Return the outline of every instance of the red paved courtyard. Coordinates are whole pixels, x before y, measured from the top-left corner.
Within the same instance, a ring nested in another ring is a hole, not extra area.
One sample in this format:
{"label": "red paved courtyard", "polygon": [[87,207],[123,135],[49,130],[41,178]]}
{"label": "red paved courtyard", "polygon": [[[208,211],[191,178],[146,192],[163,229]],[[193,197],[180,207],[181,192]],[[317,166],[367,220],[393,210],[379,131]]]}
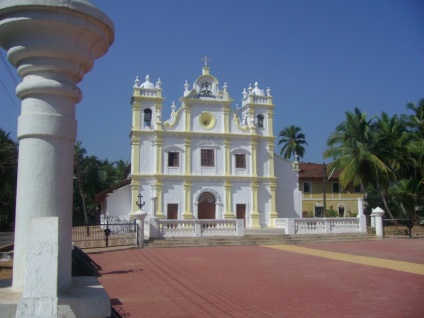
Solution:
{"label": "red paved courtyard", "polygon": [[[229,247],[150,249],[132,249],[90,253],[91,257],[103,267],[101,282],[109,294],[115,309],[124,317],[399,317],[424,317],[424,274],[414,274],[401,270],[393,270],[357,264],[348,261],[340,261],[260,246]],[[321,250],[381,258],[382,264],[387,260],[398,260],[413,263],[421,269],[424,264],[424,239],[388,240],[342,243],[323,243],[295,245]]]}

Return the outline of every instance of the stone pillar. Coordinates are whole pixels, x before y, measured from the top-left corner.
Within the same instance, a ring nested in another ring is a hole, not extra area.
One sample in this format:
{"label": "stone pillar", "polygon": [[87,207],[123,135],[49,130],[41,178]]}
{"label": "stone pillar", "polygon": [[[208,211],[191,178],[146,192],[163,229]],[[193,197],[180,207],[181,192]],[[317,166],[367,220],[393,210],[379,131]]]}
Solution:
{"label": "stone pillar", "polygon": [[375,217],[375,222],[376,236],[383,238],[384,234],[383,229],[383,221],[382,219],[385,212],[385,211],[378,207],[372,210],[372,212],[371,217]]}
{"label": "stone pillar", "polygon": [[18,122],[19,155],[14,258],[13,289],[23,290],[29,238],[29,222],[32,217],[58,217],[58,241],[59,251],[57,280],[59,291],[67,288],[71,281],[71,236],[72,216],[73,150],[76,138],[77,124],[75,117],[75,106],[81,99],[81,92],[76,85],[93,66],[94,60],[105,54],[114,39],[114,27],[112,22],[100,11],[86,0],[54,0],[7,0],[0,2],[0,46],[8,50],[8,59],[17,69],[23,80],[17,87],[16,91],[23,104]]}

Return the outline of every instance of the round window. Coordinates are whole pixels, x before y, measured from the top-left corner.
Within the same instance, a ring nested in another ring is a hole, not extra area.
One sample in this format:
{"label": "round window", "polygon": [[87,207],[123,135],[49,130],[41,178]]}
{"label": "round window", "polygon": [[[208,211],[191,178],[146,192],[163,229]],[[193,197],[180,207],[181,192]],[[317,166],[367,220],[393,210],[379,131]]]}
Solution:
{"label": "round window", "polygon": [[216,120],[215,116],[211,113],[207,112],[203,112],[199,117],[199,122],[202,128],[203,127],[205,129],[210,129],[214,128],[215,124],[216,124]]}

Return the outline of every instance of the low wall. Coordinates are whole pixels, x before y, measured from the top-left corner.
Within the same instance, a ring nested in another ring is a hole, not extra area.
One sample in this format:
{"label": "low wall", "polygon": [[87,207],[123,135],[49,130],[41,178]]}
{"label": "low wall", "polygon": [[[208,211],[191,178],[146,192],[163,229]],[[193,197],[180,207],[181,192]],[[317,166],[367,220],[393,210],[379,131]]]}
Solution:
{"label": "low wall", "polygon": [[331,234],[354,233],[367,233],[365,216],[359,216],[361,217],[343,218],[279,218],[275,220],[275,228],[280,228],[285,230],[285,234],[295,235],[296,234]]}
{"label": "low wall", "polygon": [[153,238],[185,237],[205,237],[228,236],[244,236],[244,220],[239,220],[235,219],[231,220],[161,220],[150,217],[149,236]]}

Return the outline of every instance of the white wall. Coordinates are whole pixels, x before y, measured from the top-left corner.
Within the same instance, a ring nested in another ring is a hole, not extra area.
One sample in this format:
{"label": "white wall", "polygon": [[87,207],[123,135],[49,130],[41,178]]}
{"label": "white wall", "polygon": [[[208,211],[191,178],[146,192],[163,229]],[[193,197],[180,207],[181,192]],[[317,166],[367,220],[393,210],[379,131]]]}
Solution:
{"label": "white wall", "polygon": [[105,211],[107,215],[112,216],[124,217],[128,217],[131,212],[131,185],[126,185],[115,190],[107,196],[106,203],[106,209]]}
{"label": "white wall", "polygon": [[297,218],[302,217],[302,213],[301,209],[302,205],[301,193],[299,190],[298,172],[293,170],[291,162],[275,154],[274,169],[275,167],[275,174],[278,178],[276,194],[276,208],[280,218]]}

